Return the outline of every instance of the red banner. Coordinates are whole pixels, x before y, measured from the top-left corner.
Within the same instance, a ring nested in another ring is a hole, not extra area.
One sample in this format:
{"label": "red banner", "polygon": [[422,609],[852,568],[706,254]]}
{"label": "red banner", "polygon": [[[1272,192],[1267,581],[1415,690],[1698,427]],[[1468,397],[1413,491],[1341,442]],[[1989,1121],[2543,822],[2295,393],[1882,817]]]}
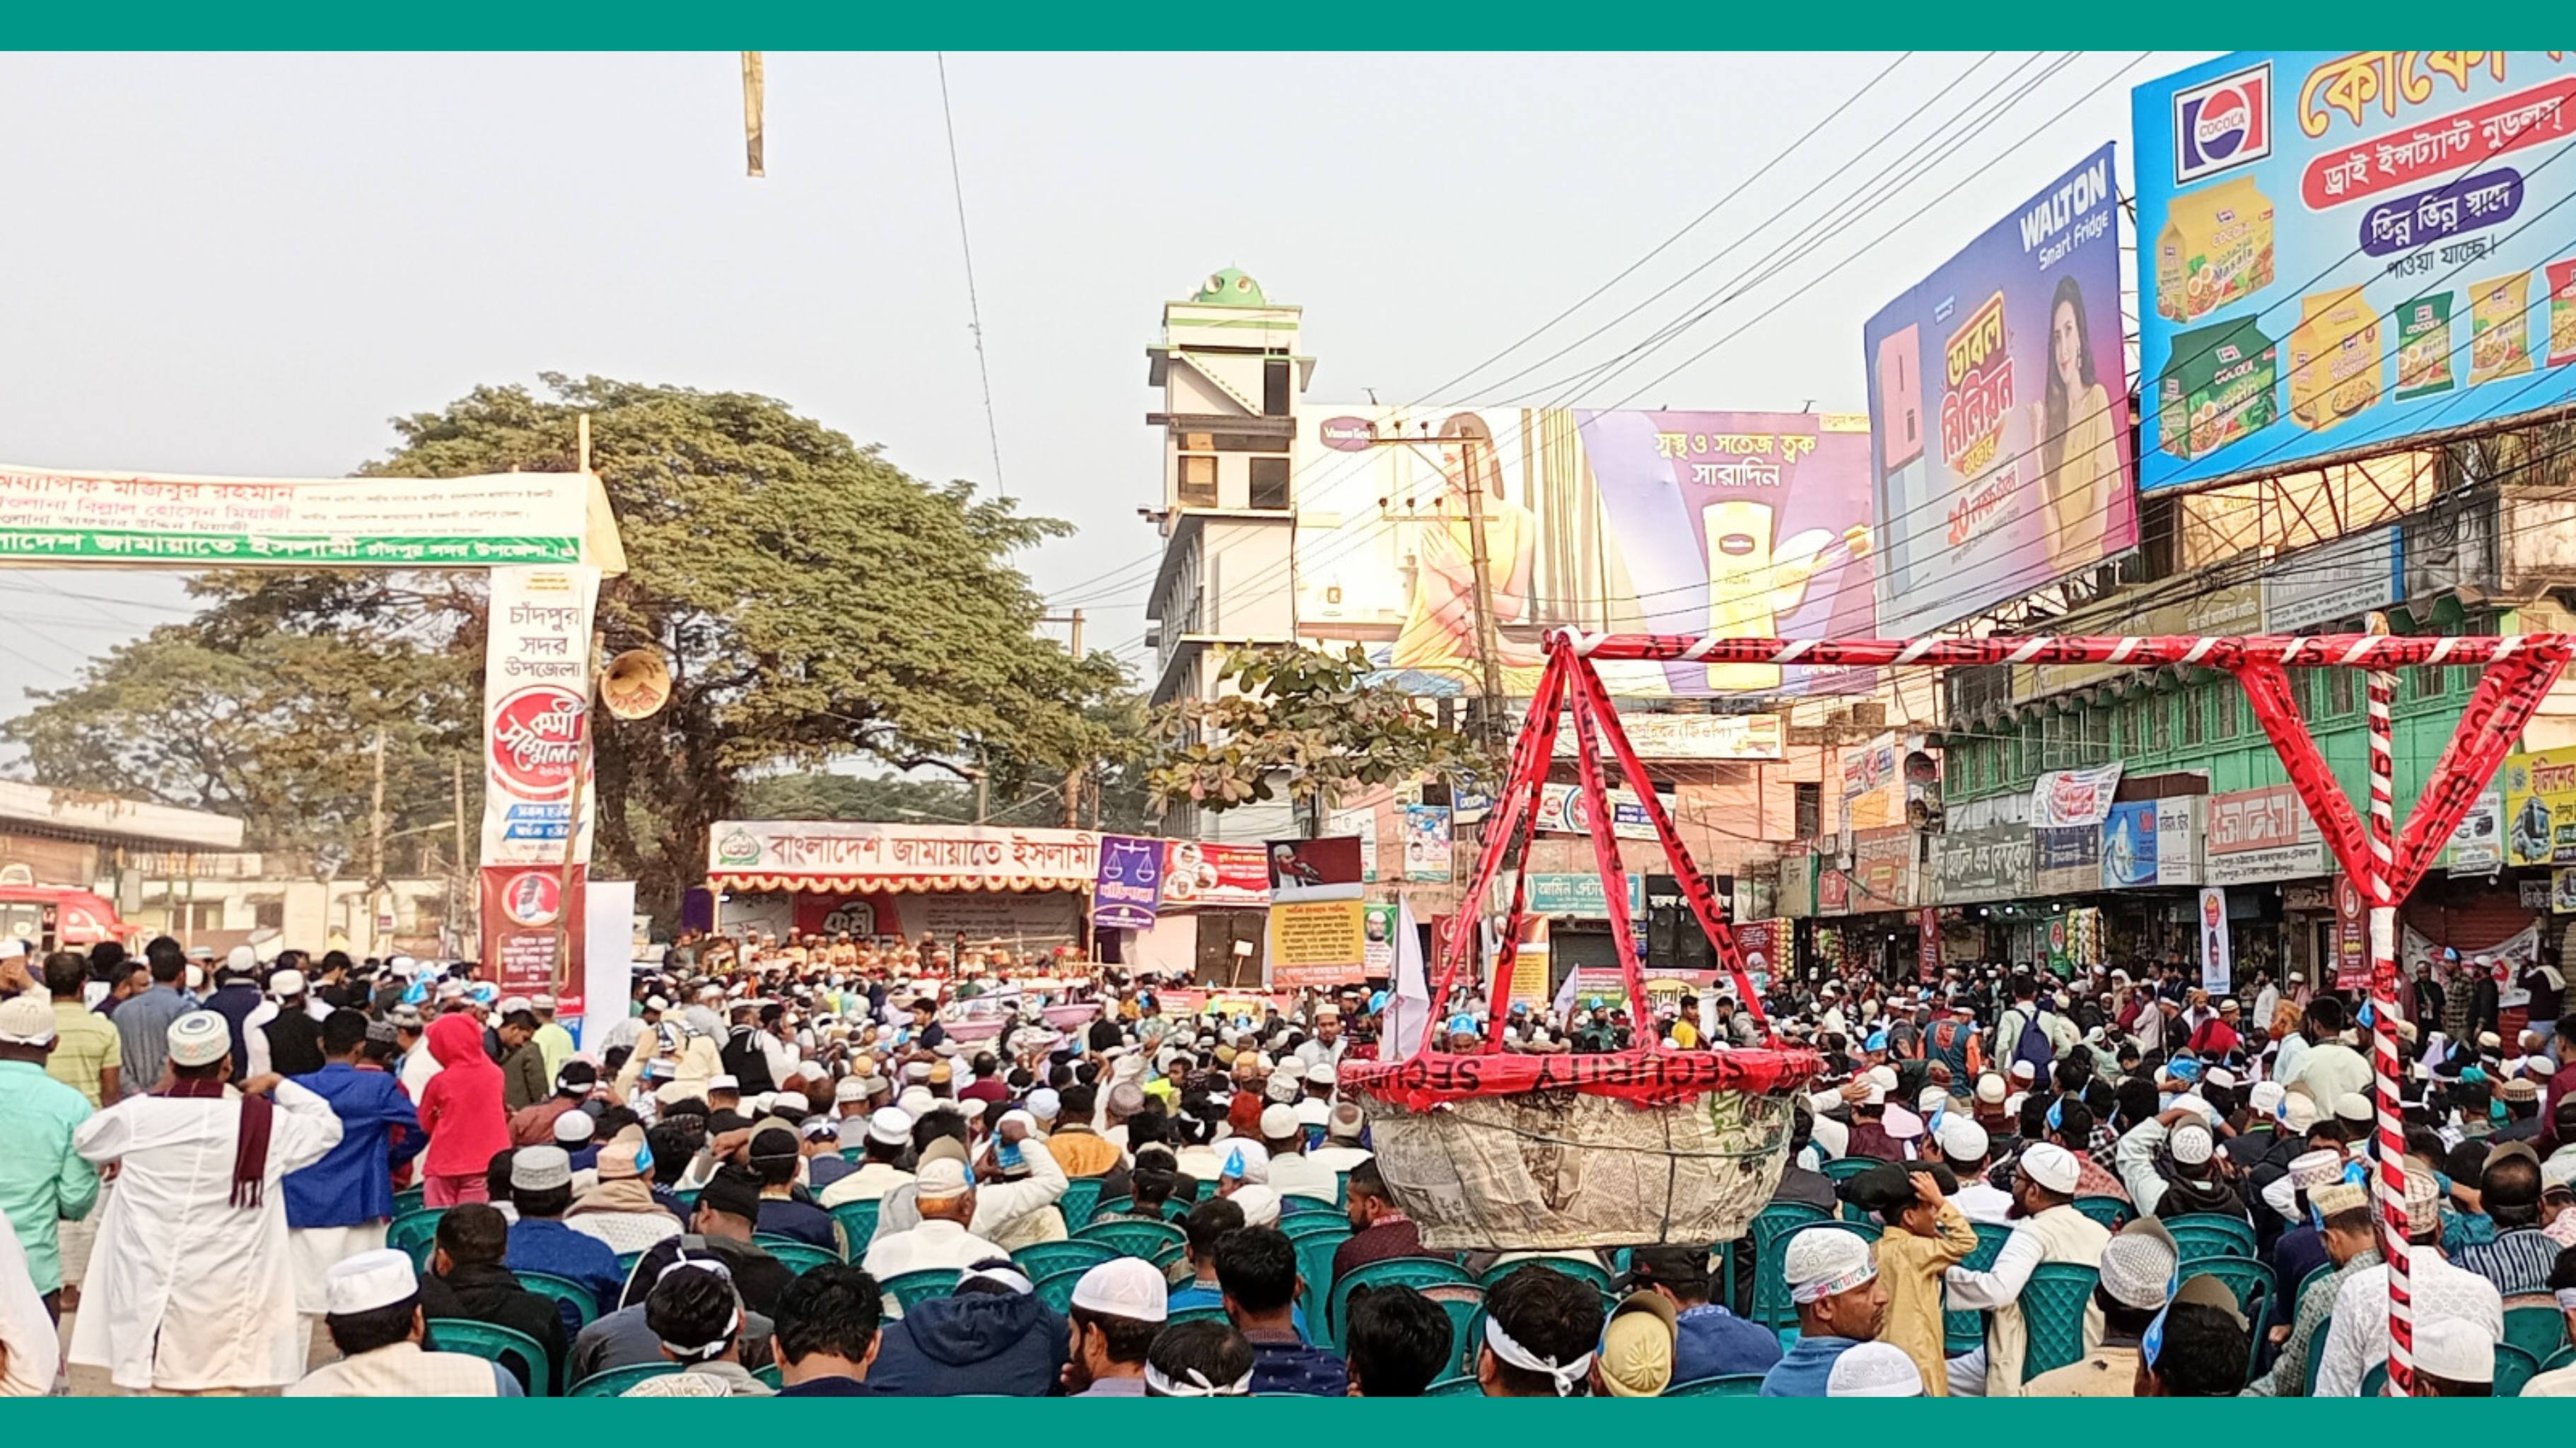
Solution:
{"label": "red banner", "polygon": [[2371,986],[2372,970],[2368,944],[2367,905],[2360,885],[2352,875],[2345,873],[2336,875],[2332,883],[2336,913],[2334,975],[2337,990],[2366,991]]}
{"label": "red banner", "polygon": [[1344,1064],[1340,1071],[1341,1084],[1417,1111],[1464,1097],[1499,1096],[1568,1089],[1621,1098],[1643,1105],[1663,1105],[1718,1091],[1766,1094],[1792,1089],[1813,1076],[1821,1061],[1810,1051],[1744,1050],[1530,1056],[1498,1053],[1418,1055],[1399,1063]]}
{"label": "red banner", "polygon": [[1926,907],[1917,911],[1919,980],[1927,985],[1937,981],[1941,973],[1943,948],[1938,908]]}
{"label": "red banner", "polygon": [[583,972],[587,866],[572,867],[569,910],[563,892],[564,870],[558,865],[484,866],[479,873],[483,977],[495,981],[505,995],[554,994],[560,1015],[577,1016],[585,1009]]}

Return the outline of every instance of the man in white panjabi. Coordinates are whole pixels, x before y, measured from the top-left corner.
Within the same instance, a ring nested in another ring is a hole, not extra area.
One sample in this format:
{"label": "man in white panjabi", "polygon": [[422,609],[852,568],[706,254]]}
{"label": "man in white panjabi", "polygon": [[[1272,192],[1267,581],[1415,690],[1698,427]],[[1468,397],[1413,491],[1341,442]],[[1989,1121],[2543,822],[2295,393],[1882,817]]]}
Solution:
{"label": "man in white panjabi", "polygon": [[291,1384],[303,1375],[307,1335],[298,1313],[281,1177],[317,1161],[341,1140],[342,1125],[322,1097],[273,1074],[249,1078],[238,1094],[224,1085],[230,1070],[230,1029],[220,1014],[194,1010],[170,1026],[170,1074],[153,1090],[95,1113],[76,1129],[73,1148],[94,1165],[120,1165],[117,1189],[109,1200],[69,1350],[72,1363],[108,1368],[114,1384],[131,1392],[169,1395],[220,1394]]}
{"label": "man in white panjabi", "polygon": [[288,1397],[522,1397],[517,1380],[504,1365],[466,1354],[422,1350],[425,1325],[418,1280],[408,1255],[394,1248],[360,1252],[333,1265],[325,1275],[326,1325],[343,1358],[310,1373],[284,1391]]}

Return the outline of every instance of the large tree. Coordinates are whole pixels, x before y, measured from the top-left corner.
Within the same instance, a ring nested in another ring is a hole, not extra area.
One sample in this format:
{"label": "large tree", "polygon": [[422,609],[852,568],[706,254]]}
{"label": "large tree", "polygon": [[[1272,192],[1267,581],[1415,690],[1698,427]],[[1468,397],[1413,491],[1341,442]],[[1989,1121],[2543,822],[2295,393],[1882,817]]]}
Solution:
{"label": "large tree", "polygon": [[[596,721],[600,868],[632,875],[657,914],[704,873],[707,826],[737,810],[752,774],[862,756],[909,768],[934,763],[964,778],[983,771],[998,800],[1115,747],[1098,711],[1125,689],[1119,667],[1105,654],[1077,661],[1034,629],[1043,605],[1010,556],[1066,529],[957,483],[930,486],[845,436],[766,397],[546,374],[542,393],[520,386],[482,386],[443,409],[394,420],[398,446],[363,474],[431,478],[575,468],[578,416],[590,415],[595,464],[615,511],[631,569],[603,586],[598,622],[608,651],[655,647],[669,660],[676,690],[668,707],[648,721]],[[338,650],[353,693],[407,691],[427,719],[479,723],[485,589],[480,573],[236,569],[204,575],[192,585],[209,609],[170,633],[190,646],[249,663],[283,639]],[[105,692],[114,659],[10,728],[37,758],[93,763],[89,783],[220,808],[224,797],[190,787],[185,769],[121,766],[115,741],[152,732],[149,691]],[[277,726],[252,751],[284,749],[293,727]]]}

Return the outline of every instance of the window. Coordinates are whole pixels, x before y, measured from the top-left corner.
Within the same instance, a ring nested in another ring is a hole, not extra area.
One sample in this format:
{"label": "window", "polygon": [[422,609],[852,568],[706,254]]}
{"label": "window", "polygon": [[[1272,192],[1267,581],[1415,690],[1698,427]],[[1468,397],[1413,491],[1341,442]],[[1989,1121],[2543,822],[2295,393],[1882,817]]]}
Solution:
{"label": "window", "polygon": [[2220,740],[2231,740],[2238,736],[2242,727],[2241,715],[2242,703],[2241,690],[2231,682],[2213,689],[2215,710],[2214,737]]}
{"label": "window", "polygon": [[2180,716],[2180,742],[2185,748],[2203,743],[2206,733],[2206,710],[2208,690],[2193,687],[2184,691],[2176,697]]}
{"label": "window", "polygon": [[254,903],[254,928],[282,929],[284,925],[284,904],[280,901]]}
{"label": "window", "polygon": [[2167,752],[2172,748],[2169,697],[2160,695],[2149,699],[2150,736],[2147,753],[2158,754]]}
{"label": "window", "polygon": [[1179,458],[1177,497],[1182,506],[1215,507],[1218,502],[1217,475],[1217,460],[1214,456],[1184,455]]}
{"label": "window", "polygon": [[2331,676],[2328,681],[2328,713],[2336,717],[2349,716],[2357,711],[2359,683],[2356,677],[2358,671],[2346,668],[2330,668],[2317,671]]}
{"label": "window", "polygon": [[1821,830],[1821,783],[1795,783],[1793,787],[1794,838],[1809,839],[1817,838]]}
{"label": "window", "polygon": [[1292,407],[1291,362],[1285,359],[1273,358],[1264,362],[1263,416],[1282,417],[1290,415]]}
{"label": "window", "polygon": [[1254,509],[1284,511],[1291,507],[1289,458],[1282,456],[1255,456],[1250,459],[1250,485],[1249,506]]}

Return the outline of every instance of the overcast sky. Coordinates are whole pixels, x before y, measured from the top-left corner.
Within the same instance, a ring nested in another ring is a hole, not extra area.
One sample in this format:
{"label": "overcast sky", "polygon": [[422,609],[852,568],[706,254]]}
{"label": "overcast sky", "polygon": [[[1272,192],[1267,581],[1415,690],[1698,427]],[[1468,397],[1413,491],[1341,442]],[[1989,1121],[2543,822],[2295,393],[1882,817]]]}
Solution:
{"label": "overcast sky", "polygon": [[[1303,304],[1317,399],[1414,402],[1519,340],[1719,202],[1718,212],[1569,321],[1443,396],[1613,404],[1759,410],[1864,410],[1859,332],[1867,316],[2104,139],[2128,140],[2128,87],[2200,55],[1912,56],[1792,54],[948,56],[948,73],[1007,490],[1082,531],[1023,560],[1042,588],[1089,613],[1094,648],[1135,642],[1156,539],[1134,510],[1160,500],[1144,358],[1162,307],[1226,264],[1254,273],[1274,300]],[[0,321],[0,462],[283,477],[341,475],[389,447],[388,418],[549,370],[773,394],[927,478],[993,481],[934,56],[769,54],[767,179],[745,178],[735,55],[0,57],[0,184],[12,203]],[[0,716],[124,639],[187,611],[172,576],[22,571],[0,579]],[[1846,231],[1791,246],[1784,269],[1599,389],[1569,392],[1564,380],[1678,320],[1887,166]],[[1645,302],[1637,314],[1509,386],[1480,389]],[[1847,111],[1758,181],[1763,165],[1846,101]],[[1659,299],[1646,298],[1733,244],[1738,248]],[[1739,326],[1743,333],[1667,378],[1660,375]]]}

